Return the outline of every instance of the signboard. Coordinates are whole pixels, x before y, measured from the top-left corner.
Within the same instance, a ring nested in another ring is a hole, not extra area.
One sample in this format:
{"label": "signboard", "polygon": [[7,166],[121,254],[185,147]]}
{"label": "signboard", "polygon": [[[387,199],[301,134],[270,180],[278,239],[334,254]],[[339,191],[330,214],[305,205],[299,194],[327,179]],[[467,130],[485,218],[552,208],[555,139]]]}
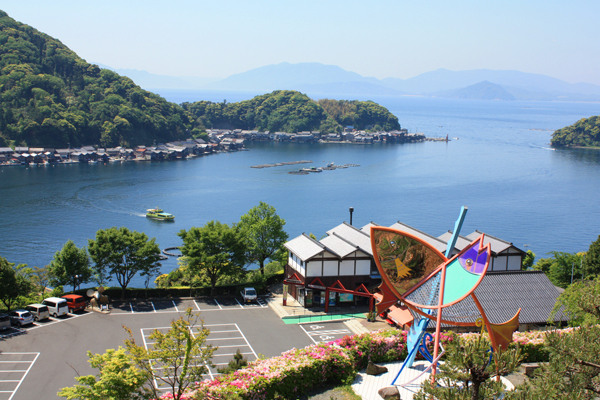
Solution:
{"label": "signboard", "polygon": [[326,290],[326,287],[318,285],[310,284],[306,285],[310,288],[322,290]]}

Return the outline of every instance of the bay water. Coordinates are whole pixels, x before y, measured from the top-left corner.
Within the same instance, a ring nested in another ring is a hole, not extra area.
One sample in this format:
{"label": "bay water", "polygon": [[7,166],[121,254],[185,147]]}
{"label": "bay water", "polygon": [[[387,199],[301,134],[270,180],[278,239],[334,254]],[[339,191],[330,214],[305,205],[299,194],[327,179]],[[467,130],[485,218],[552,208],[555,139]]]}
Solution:
{"label": "bay water", "polygon": [[[353,224],[359,227],[371,222],[387,226],[400,221],[435,236],[452,229],[461,206],[466,205],[469,209],[462,231],[465,235],[477,230],[514,243],[519,248],[534,251],[538,257],[546,257],[549,251],[577,252],[586,250],[600,233],[600,151],[579,149],[553,150],[549,145],[552,131],[573,123],[582,118],[600,114],[600,103],[524,102],[502,102],[390,96],[371,99],[385,106],[398,117],[403,128],[424,133],[428,137],[450,137],[450,142],[358,145],[344,144],[302,144],[263,142],[247,143],[248,151],[216,154],[178,162],[133,162],[98,164],[72,164],[41,167],[0,167],[0,255],[12,262],[41,267],[49,263],[68,239],[84,247],[99,229],[124,226],[155,238],[161,249],[182,244],[177,232],[215,220],[228,223],[238,222],[241,216],[262,200],[273,206],[286,221],[285,228],[291,238],[306,232],[322,238],[329,229],[349,219],[349,207],[354,207]],[[254,94],[225,92],[165,92],[162,96],[177,103],[201,99],[239,101]],[[310,166],[322,167],[331,162],[361,166],[304,175],[292,175],[287,172]],[[145,209],[159,206],[176,217],[174,224],[145,218]],[[252,165],[312,159],[312,164],[255,169]],[[177,261],[171,258],[163,262],[162,273],[177,267]],[[130,286],[143,287],[144,281],[136,276]]]}

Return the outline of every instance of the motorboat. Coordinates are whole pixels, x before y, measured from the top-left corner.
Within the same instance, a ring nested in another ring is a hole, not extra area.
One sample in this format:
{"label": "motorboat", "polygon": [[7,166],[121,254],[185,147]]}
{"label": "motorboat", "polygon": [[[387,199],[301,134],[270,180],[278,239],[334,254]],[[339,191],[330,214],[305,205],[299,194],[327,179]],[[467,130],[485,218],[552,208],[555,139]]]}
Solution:
{"label": "motorboat", "polygon": [[174,215],[169,213],[165,213],[162,209],[158,208],[148,209],[146,211],[146,217],[149,218],[159,220],[170,221],[174,221]]}

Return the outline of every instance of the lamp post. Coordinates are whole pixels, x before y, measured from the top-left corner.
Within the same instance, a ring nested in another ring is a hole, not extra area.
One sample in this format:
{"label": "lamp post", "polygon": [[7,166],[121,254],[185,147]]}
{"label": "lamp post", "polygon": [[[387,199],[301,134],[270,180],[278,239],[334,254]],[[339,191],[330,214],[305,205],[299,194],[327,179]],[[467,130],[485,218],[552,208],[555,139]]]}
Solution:
{"label": "lamp post", "polygon": [[352,207],[349,208],[350,216],[350,225],[352,225],[352,218],[354,210],[354,208]]}

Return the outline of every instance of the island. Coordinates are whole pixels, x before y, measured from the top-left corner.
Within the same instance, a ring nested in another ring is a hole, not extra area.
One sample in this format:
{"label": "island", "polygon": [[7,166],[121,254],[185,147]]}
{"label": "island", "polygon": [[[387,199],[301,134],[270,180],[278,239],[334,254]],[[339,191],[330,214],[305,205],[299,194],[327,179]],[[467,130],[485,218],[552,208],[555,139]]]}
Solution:
{"label": "island", "polygon": [[552,136],[551,143],[552,147],[574,147],[595,148],[600,149],[600,117],[596,116],[592,116],[592,117],[581,119],[574,124],[555,131]]}

